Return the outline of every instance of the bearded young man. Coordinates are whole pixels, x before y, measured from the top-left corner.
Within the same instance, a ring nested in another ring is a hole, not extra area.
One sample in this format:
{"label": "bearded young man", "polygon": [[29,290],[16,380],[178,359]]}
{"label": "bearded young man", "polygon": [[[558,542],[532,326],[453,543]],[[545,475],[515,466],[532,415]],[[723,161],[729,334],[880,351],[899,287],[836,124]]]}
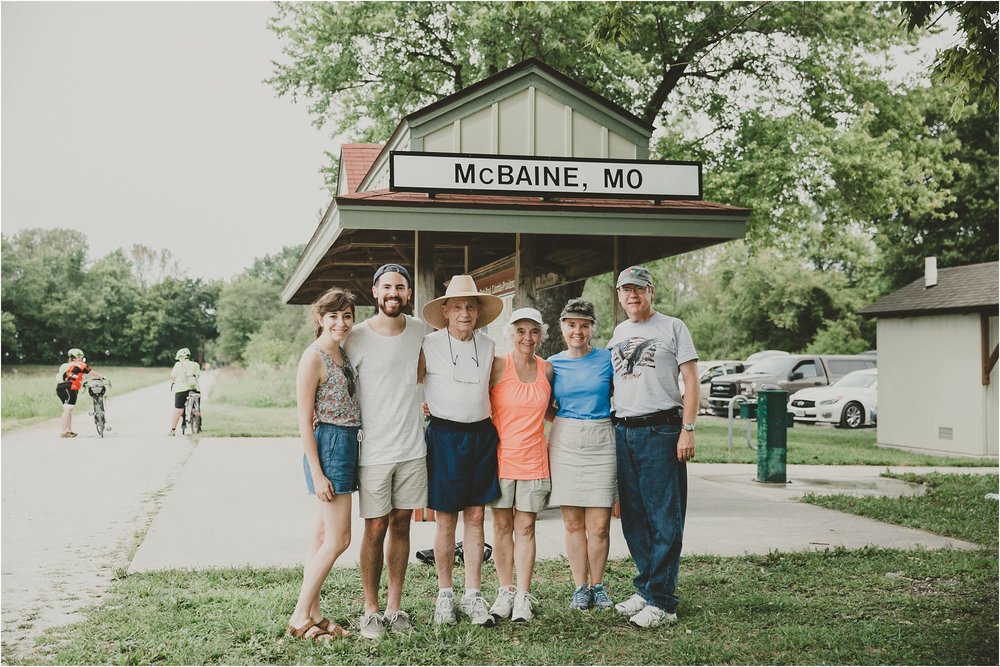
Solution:
{"label": "bearded young man", "polygon": [[[398,264],[385,264],[374,273],[372,292],[379,310],[375,316],[354,327],[344,346],[358,373],[358,394],[364,435],[359,458],[359,514],[366,522],[359,556],[365,601],[359,624],[361,637],[377,640],[385,631],[406,632],[412,629],[410,617],[400,606],[408,559],[412,510],[427,506],[426,448],[423,435],[422,394],[417,383],[417,365],[424,336],[433,330],[422,321],[403,312],[412,297],[410,273]],[[388,592],[384,614],[379,611],[379,590],[385,550],[388,561]]]}

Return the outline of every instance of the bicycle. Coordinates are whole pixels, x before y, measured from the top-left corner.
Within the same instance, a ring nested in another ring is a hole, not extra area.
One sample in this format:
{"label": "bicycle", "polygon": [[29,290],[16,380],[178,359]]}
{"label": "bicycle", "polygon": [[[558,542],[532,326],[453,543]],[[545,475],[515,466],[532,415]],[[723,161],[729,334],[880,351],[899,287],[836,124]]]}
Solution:
{"label": "bicycle", "polygon": [[184,434],[190,425],[191,434],[196,434],[201,431],[202,421],[200,403],[201,394],[193,390],[188,393],[182,415],[181,426],[181,433]]}
{"label": "bicycle", "polygon": [[105,430],[112,430],[106,424],[106,412],[105,403],[106,395],[111,386],[110,382],[107,378],[91,379],[86,386],[93,403],[93,409],[91,413],[94,416],[95,426],[99,436],[103,438]]}

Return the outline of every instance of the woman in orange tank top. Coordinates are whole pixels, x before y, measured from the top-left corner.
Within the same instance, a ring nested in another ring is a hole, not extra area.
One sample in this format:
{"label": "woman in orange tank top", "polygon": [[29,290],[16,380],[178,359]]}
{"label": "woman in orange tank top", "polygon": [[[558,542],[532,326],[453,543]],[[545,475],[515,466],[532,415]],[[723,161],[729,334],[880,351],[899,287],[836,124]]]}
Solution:
{"label": "woman in orange tank top", "polygon": [[[551,405],[551,385],[553,373],[551,364],[534,354],[545,335],[545,326],[538,310],[529,308],[514,310],[504,333],[512,345],[512,352],[494,359],[490,382],[490,395],[492,419],[499,435],[498,456],[498,473],[501,496],[491,503],[494,531],[494,559],[500,586],[497,598],[489,612],[498,619],[509,618],[514,621],[529,621],[533,616],[532,606],[537,600],[529,593],[536,552],[534,533],[537,513],[546,507],[551,487],[544,423],[546,411]],[[517,587],[513,586],[515,568],[517,575]]]}

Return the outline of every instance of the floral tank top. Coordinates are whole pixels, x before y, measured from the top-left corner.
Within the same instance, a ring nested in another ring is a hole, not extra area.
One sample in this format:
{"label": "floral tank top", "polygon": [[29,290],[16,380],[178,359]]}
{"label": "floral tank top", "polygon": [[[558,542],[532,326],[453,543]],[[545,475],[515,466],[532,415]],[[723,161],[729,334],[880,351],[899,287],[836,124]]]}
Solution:
{"label": "floral tank top", "polygon": [[319,353],[325,363],[326,379],[321,382],[317,388],[315,398],[315,411],[319,422],[344,426],[360,427],[360,409],[357,397],[357,374],[346,352],[341,348],[344,365],[340,366],[315,343],[312,347]]}

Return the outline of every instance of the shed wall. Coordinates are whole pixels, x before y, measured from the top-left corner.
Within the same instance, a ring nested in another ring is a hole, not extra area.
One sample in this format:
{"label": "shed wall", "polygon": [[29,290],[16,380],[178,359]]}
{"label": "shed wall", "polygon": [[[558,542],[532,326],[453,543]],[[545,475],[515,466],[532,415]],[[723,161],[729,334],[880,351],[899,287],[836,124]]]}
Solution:
{"label": "shed wall", "polygon": [[[980,319],[978,314],[897,318],[880,318],[877,325],[879,380],[878,395],[878,445],[930,451],[939,453],[976,456],[997,456],[996,421],[996,369],[988,387],[981,384]],[[992,440],[989,435],[992,420]]]}

